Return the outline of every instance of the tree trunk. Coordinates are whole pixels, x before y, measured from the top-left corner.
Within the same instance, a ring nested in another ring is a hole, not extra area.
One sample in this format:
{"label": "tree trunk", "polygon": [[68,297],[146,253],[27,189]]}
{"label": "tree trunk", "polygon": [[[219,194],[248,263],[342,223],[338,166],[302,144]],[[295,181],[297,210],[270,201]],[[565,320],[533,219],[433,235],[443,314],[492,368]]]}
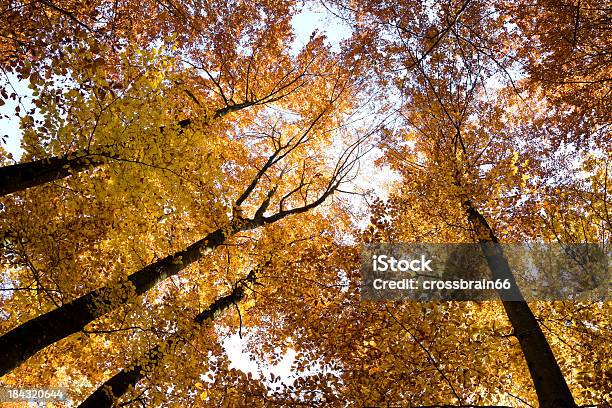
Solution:
{"label": "tree trunk", "polygon": [[[107,146],[98,152],[80,151],[69,153],[62,156],[51,157],[7,166],[0,167],[0,197],[29,188],[65,178],[69,176],[105,164],[108,157],[112,158],[114,154],[110,154],[111,146]],[[245,102],[238,104],[232,105],[216,110],[213,115],[213,119],[218,119],[230,113],[252,106],[254,102]],[[191,119],[185,119],[178,122],[179,128],[184,129],[191,124]]]}
{"label": "tree trunk", "polygon": [[[264,214],[276,189],[272,189],[264,201],[257,210],[253,219],[237,217],[226,229],[218,229],[183,250],[152,263],[128,276],[127,280],[118,284],[114,283],[93,291],[55,309],[22,324],[0,337],[0,376],[4,375],[47,346],[84,329],[87,324],[117,308],[133,297],[143,294],[159,282],[176,274],[190,264],[206,255],[225,242],[227,238],[238,232],[250,230],[276,222],[288,216],[303,213],[318,206],[337,189],[339,182],[330,185],[318,199],[301,207],[281,211],[266,218]],[[252,189],[252,183],[247,190]]]}
{"label": "tree trunk", "polygon": [[0,337],[0,376],[7,374],[37,352],[49,345],[84,329],[85,326],[97,318],[110,312],[126,302],[132,297],[143,294],[159,282],[176,274],[186,267],[209,253],[215,248],[224,243],[227,238],[237,232],[257,228],[265,222],[263,218],[253,220],[245,220],[241,223],[233,225],[229,230],[218,229],[185,249],[146,266],[128,276],[127,280],[119,285],[113,283],[93,291],[55,309],[26,322],[6,333]]}
{"label": "tree trunk", "polygon": [[[157,283],[176,274],[186,267],[209,253],[237,232],[251,230],[266,224],[274,223],[288,216],[304,213],[320,205],[335,192],[343,178],[335,175],[334,182],[330,183],[318,199],[302,206],[290,209],[283,209],[268,217],[264,216],[277,187],[272,189],[256,211],[253,219],[243,218],[236,212],[228,228],[216,230],[183,250],[152,263],[128,276],[126,281],[109,284],[22,324],[0,337],[0,376],[4,375],[47,346],[84,329],[87,324],[117,308],[132,298],[144,293]],[[278,154],[278,149],[259,172],[239,200],[241,204],[252,190],[265,171],[274,161]]]}
{"label": "tree trunk", "polygon": [[100,155],[94,156],[82,152],[78,153],[72,153],[57,157],[53,157],[22,163],[6,166],[0,168],[0,196],[4,196],[25,189],[53,181],[62,179],[74,174],[100,165],[105,163],[106,159]]}
{"label": "tree trunk", "polygon": [[[79,408],[97,408],[110,407],[130,389],[135,387],[137,382],[144,377],[144,368],[145,364],[149,367],[156,367],[161,361],[164,354],[163,350],[171,350],[184,340],[184,336],[173,335],[169,339],[165,340],[163,345],[157,345],[149,350],[138,360],[128,365],[129,369],[125,368],[112,377],[104,383],[97,389],[84,401],[79,406]],[[232,305],[237,303],[245,297],[244,283],[236,286],[230,294],[222,297],[213,302],[209,307],[194,318],[194,322],[201,325],[209,321],[215,320],[214,318]],[[254,272],[250,272],[245,281],[254,282],[256,278]]]}
{"label": "tree trunk", "polygon": [[508,279],[513,287],[507,291],[501,290],[500,294],[504,308],[518,340],[529,369],[530,373],[538,398],[540,408],[573,408],[577,406],[551,349],[536,319],[517,286],[512,272],[497,238],[486,220],[469,200],[464,205],[470,222],[475,230],[477,237],[494,279]]}

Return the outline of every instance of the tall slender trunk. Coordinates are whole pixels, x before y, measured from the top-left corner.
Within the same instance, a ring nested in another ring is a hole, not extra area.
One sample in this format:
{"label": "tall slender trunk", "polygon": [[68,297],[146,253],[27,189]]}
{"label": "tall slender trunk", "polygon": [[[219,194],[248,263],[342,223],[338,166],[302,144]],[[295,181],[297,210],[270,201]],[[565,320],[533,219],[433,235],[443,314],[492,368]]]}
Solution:
{"label": "tall slender trunk", "polygon": [[468,218],[476,233],[477,237],[494,279],[508,279],[513,287],[508,291],[500,291],[503,305],[527,363],[538,398],[540,408],[573,408],[577,407],[572,395],[548,342],[545,337],[536,319],[517,286],[512,272],[497,238],[483,215],[482,215],[468,199],[464,204]]}
{"label": "tall slender trunk", "polygon": [[[73,152],[60,156],[52,157],[1,167],[0,168],[0,197],[29,188],[65,178],[71,175],[106,164],[109,158],[116,158],[116,154],[113,151],[113,146],[102,146],[95,151],[84,150]],[[178,122],[179,127],[183,129],[191,124],[191,119],[185,119]],[[214,118],[220,117],[230,112],[226,107],[217,111]]]}
{"label": "tall slender trunk", "polygon": [[[112,146],[106,146],[93,153],[87,150],[78,151],[59,156],[52,157],[0,167],[0,197],[29,188],[65,178],[71,175],[105,164],[109,158],[116,156],[112,152]],[[247,101],[242,103],[227,106],[216,110],[211,119],[218,119],[230,113],[244,109],[259,103]],[[185,119],[178,122],[179,128],[184,129],[191,124],[191,119]]]}
{"label": "tall slender trunk", "polygon": [[0,196],[4,196],[12,193],[32,187],[68,177],[72,174],[78,173],[88,169],[96,167],[105,163],[107,159],[101,155],[91,155],[85,152],[77,152],[68,154],[61,156],[42,159],[6,166],[0,168]]}
{"label": "tall slender trunk", "polygon": [[[185,341],[185,336],[175,334],[161,343],[151,348],[142,356],[117,373],[98,388],[84,401],[79,406],[79,408],[95,408],[112,407],[115,401],[122,397],[129,389],[135,387],[138,381],[144,377],[145,371],[145,365],[149,369],[158,365],[162,360],[167,351],[172,350]],[[207,309],[200,313],[194,318],[194,322],[201,325],[213,320],[221,313],[232,305],[237,303],[245,297],[244,285],[248,282],[254,282],[256,277],[253,270],[243,282],[235,286],[231,293],[218,299],[210,305]]]}
{"label": "tall slender trunk", "polygon": [[28,321],[11,330],[0,337],[0,376],[4,375],[21,364],[37,352],[49,345],[84,329],[87,324],[126,303],[130,298],[145,293],[157,283],[176,274],[192,263],[200,259],[225,242],[227,237],[239,232],[257,228],[266,222],[263,216],[252,220],[246,219],[234,224],[228,229],[218,229],[184,249],[146,266],[128,276],[127,280],[119,285],[113,283],[90,292],[60,307]]}

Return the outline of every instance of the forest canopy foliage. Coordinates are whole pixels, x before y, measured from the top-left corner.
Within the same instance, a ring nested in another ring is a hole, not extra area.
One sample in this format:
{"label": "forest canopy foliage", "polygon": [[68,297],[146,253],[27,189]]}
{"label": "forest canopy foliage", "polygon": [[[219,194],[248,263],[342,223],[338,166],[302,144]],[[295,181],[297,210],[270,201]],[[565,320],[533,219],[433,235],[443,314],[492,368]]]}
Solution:
{"label": "forest canopy foliage", "polygon": [[[47,401],[48,406],[113,407],[375,406],[380,407],[612,407],[612,365],[609,278],[598,302],[540,301],[371,302],[360,299],[362,245],[366,244],[415,243],[478,243],[493,277],[513,278],[513,272],[497,243],[596,244],[610,258],[611,219],[612,5],[596,0],[323,0],[199,1],[177,0],[0,0],[0,215],[0,389],[63,389],[65,399]],[[20,157],[6,146],[7,137],[21,140]],[[320,23],[304,38],[302,24],[309,19]],[[351,34],[340,41],[339,29]]]}

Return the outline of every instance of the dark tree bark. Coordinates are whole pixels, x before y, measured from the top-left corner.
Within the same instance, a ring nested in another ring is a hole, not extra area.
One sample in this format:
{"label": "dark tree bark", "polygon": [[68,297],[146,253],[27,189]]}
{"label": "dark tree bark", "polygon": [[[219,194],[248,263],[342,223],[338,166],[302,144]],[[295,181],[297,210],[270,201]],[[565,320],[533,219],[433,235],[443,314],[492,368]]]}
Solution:
{"label": "dark tree bark", "polygon": [[[171,350],[183,341],[183,338],[175,335],[164,341],[164,345],[157,345],[149,350],[139,359],[131,364],[126,368],[120,371],[104,383],[98,388],[84,401],[79,406],[79,408],[97,408],[110,407],[130,389],[135,387],[138,381],[144,377],[145,373],[144,366],[146,362],[148,367],[159,365],[164,355],[162,349]],[[194,318],[194,322],[201,325],[213,320],[214,318],[227,309],[233,304],[240,302],[245,296],[245,283],[254,283],[256,277],[253,271],[241,282],[235,286],[231,293],[218,299],[210,305],[207,309],[200,313]]]}
{"label": "dark tree bark", "polygon": [[500,294],[504,308],[514,331],[513,335],[517,338],[528,366],[541,408],[576,408],[577,406],[554,355],[536,319],[516,284],[514,277],[507,260],[496,236],[486,220],[470,201],[466,201],[464,205],[470,222],[473,227],[494,279],[509,279],[512,288],[506,291],[501,290]]}
{"label": "dark tree bark", "polygon": [[[114,283],[95,290],[55,309],[22,324],[0,337],[0,376],[4,375],[47,346],[84,329],[87,324],[124,304],[131,298],[143,294],[159,282],[178,273],[192,263],[200,259],[225,242],[227,238],[239,232],[253,229],[276,222],[286,217],[306,212],[322,204],[328,197],[332,195],[357,163],[357,158],[350,159],[360,141],[349,147],[342,156],[328,184],[317,199],[300,207],[283,209],[283,201],[302,188],[304,184],[282,197],[279,206],[279,211],[269,216],[265,216],[272,197],[276,191],[276,186],[270,190],[252,218],[243,218],[237,211],[227,228],[220,228],[184,249],[146,266],[128,276],[126,280],[119,285]],[[280,145],[251,181],[234,206],[239,207],[250,195],[267,170],[296,148],[301,145],[313,125],[293,144]]]}
{"label": "dark tree bark", "polygon": [[[0,197],[19,191],[61,179],[104,164],[110,159],[117,158],[111,146],[106,146],[93,153],[85,150],[70,153],[60,156],[51,157],[7,166],[0,167]],[[213,118],[218,119],[228,114],[254,105],[253,101],[223,107],[215,111]],[[189,119],[185,119],[178,122],[179,128],[184,129],[193,122]]]}
{"label": "dark tree bark", "polygon": [[96,156],[81,152],[70,154],[11,165],[0,168],[0,196],[4,196],[12,193],[32,187],[68,177],[72,174],[78,173],[88,169],[96,167],[105,163],[107,159],[100,155]]}
{"label": "dark tree bark", "polygon": [[186,267],[209,253],[215,248],[224,243],[228,236],[240,231],[256,228],[263,224],[263,219],[258,221],[248,220],[227,230],[218,229],[183,250],[159,260],[131,274],[126,281],[119,285],[111,284],[93,291],[55,309],[26,322],[6,333],[0,337],[0,376],[11,371],[37,352],[49,345],[84,329],[87,324],[124,304],[131,296],[143,294],[159,282],[176,274]]}

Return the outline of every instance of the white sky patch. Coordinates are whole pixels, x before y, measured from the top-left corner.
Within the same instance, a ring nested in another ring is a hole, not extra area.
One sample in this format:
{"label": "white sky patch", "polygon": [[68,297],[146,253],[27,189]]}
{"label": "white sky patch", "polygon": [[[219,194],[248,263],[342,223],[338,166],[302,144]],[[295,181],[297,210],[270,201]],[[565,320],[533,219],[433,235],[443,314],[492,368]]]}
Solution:
{"label": "white sky patch", "polygon": [[360,159],[360,167],[358,176],[349,184],[345,187],[342,187],[343,190],[350,189],[351,191],[358,192],[365,195],[355,195],[343,194],[343,199],[347,200],[351,208],[351,213],[353,217],[356,227],[361,230],[366,228],[370,222],[370,217],[369,204],[366,199],[373,195],[384,201],[388,199],[394,185],[401,180],[401,175],[393,170],[388,165],[380,166],[376,165],[375,161],[384,155],[383,150],[376,148]]}
{"label": "white sky patch", "polygon": [[[292,375],[292,366],[295,360],[296,353],[294,349],[288,348],[283,355],[280,362],[274,365],[266,361],[259,360],[247,350],[247,338],[248,334],[244,334],[242,339],[237,332],[228,336],[222,344],[231,362],[230,367],[238,369],[246,373],[251,373],[255,379],[260,379],[269,386],[273,386],[266,379],[270,379],[270,374],[281,378],[281,382],[285,384],[290,384],[293,382]],[[278,348],[274,351],[280,353],[282,349]]]}
{"label": "white sky patch", "polygon": [[15,115],[15,108],[19,105],[21,110],[20,115],[25,115],[26,111],[31,110],[34,106],[32,102],[32,89],[28,88],[29,81],[25,80],[18,80],[15,74],[6,75],[0,80],[6,84],[6,90],[9,95],[14,92],[21,97],[21,103],[17,100],[8,99],[3,101],[6,103],[0,107],[0,115],[8,115],[10,119],[0,118],[0,135],[3,139],[2,146],[8,152],[12,154],[14,160],[18,161],[24,152],[21,147],[22,131],[20,128],[20,117]]}
{"label": "white sky patch", "polygon": [[259,379],[271,390],[280,389],[292,385],[297,378],[306,377],[320,373],[326,373],[331,371],[316,361],[309,361],[305,371],[298,372],[296,368],[296,352],[293,348],[289,347],[283,352],[283,348],[277,347],[274,352],[275,355],[281,355],[279,363],[273,364],[267,359],[260,359],[248,351],[249,333],[243,329],[242,339],[238,333],[227,333],[222,345],[230,361],[230,368],[234,368],[242,371],[246,373],[251,373],[254,379]]}
{"label": "white sky patch", "polygon": [[308,43],[312,33],[316,31],[325,35],[332,48],[332,50],[336,52],[340,50],[340,43],[344,40],[352,37],[352,28],[341,20],[336,17],[320,4],[315,5],[309,4],[292,18],[292,24],[296,37],[294,42],[291,48],[294,55]]}
{"label": "white sky patch", "polygon": [[[320,374],[325,374],[330,373],[336,376],[340,375],[339,369],[331,369],[325,366],[319,360],[309,361],[303,371],[298,371],[296,367],[297,363],[295,350],[289,347],[283,352],[283,348],[277,347],[274,352],[275,355],[281,355],[280,361],[273,365],[269,359],[260,359],[248,351],[249,333],[243,327],[243,334],[241,339],[238,333],[234,333],[226,332],[226,336],[222,343],[222,345],[230,361],[230,368],[234,368],[251,374],[253,378],[261,381],[268,388],[270,393],[283,390],[285,387],[293,385],[298,378],[302,378]],[[299,397],[299,390],[296,396]]]}

